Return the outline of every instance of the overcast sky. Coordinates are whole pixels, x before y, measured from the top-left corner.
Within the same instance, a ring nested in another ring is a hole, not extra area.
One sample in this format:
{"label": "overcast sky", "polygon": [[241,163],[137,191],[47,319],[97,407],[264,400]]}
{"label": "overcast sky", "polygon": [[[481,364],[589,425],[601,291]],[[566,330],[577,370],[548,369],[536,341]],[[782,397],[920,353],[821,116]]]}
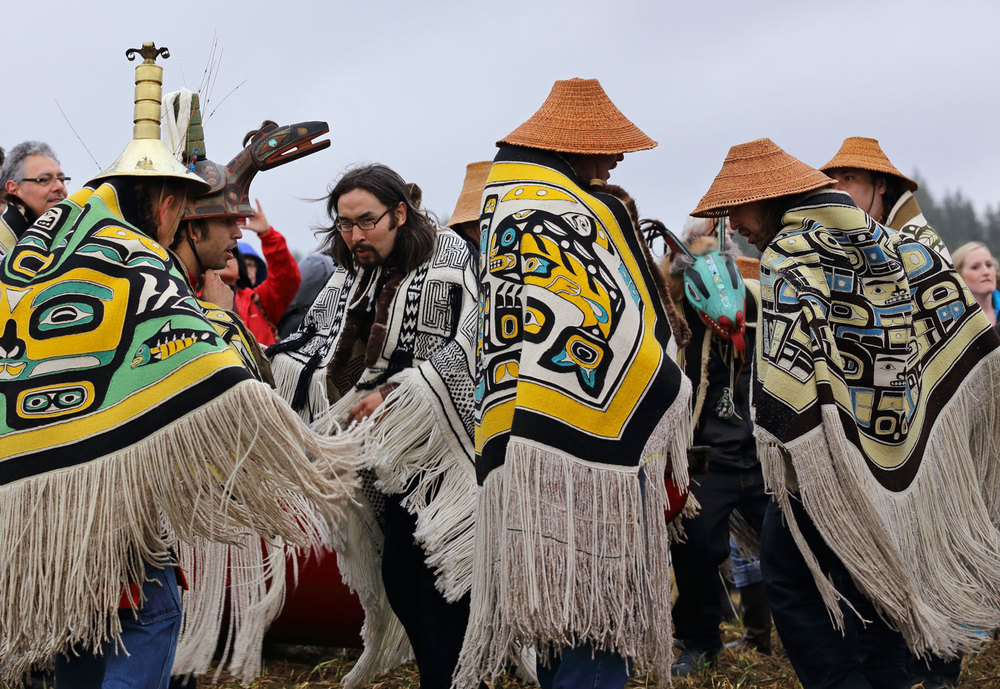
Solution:
{"label": "overcast sky", "polygon": [[261,2],[256,0],[150,3],[97,1],[4,4],[0,48],[7,68],[0,142],[6,149],[25,139],[41,139],[53,145],[74,191],[99,170],[56,107],[56,100],[101,167],[115,159],[130,139],[134,66],[123,53],[149,39],[171,50],[165,68],[165,92],[183,86],[198,89],[215,40],[222,54],[209,103],[203,109],[208,157],[224,164],[238,152],[244,133],[268,117],[282,124],[321,118],[330,124],[332,148],[256,177],[250,193],[260,198],[270,221],[303,254],[316,245],[311,228],[326,220],[321,204],[313,203],[346,168],[359,162],[383,162],[423,188],[425,205],[443,218],[452,212],[468,162],[493,158],[496,142],[529,117],[543,102],[556,78],[597,77],[619,108],[660,145],[655,149],[628,155],[611,176],[635,197],[642,217],[656,217],[677,230],[708,188],[731,145],[766,136],[814,167],[827,162],[847,135],[875,136],[902,173],[919,172],[934,193],[960,188],[980,209],[1000,203],[997,169],[1000,152],[998,79],[1000,3],[952,1],[745,2],[441,1]]}

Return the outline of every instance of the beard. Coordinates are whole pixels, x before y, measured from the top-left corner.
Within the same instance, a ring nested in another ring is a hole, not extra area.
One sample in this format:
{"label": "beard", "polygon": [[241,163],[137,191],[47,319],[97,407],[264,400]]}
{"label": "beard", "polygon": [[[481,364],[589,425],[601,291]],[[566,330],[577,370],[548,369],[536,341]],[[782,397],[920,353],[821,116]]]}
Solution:
{"label": "beard", "polygon": [[[356,266],[363,268],[372,268],[383,264],[385,259],[379,255],[374,246],[363,240],[351,249],[352,258]],[[389,234],[397,231],[398,225],[394,217],[390,217]],[[360,250],[364,251],[363,255],[358,255]]]}
{"label": "beard", "polygon": [[[372,246],[364,243],[360,243],[352,249],[352,254],[355,264],[363,268],[375,267],[382,264],[384,260],[376,251]],[[359,254],[359,250],[365,250],[363,254]]]}

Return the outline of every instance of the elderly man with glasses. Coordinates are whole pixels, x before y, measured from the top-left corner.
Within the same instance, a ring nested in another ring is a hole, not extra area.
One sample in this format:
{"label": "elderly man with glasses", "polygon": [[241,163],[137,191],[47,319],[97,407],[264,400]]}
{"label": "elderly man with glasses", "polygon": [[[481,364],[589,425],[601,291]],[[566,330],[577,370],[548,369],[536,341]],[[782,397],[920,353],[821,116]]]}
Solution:
{"label": "elderly man with glasses", "polygon": [[326,202],[332,224],[325,235],[324,249],[338,265],[295,334],[268,349],[278,390],[315,429],[331,432],[359,423],[351,432],[365,435],[368,475],[353,518],[345,521],[334,542],[343,579],[358,593],[366,614],[362,635],[366,649],[344,684],[350,688],[405,661],[412,645],[423,689],[449,688],[467,624],[473,553],[473,519],[476,491],[473,440],[474,383],[473,370],[478,288],[467,243],[451,230],[441,229],[419,208],[417,189],[384,165],[370,165],[349,170],[333,187]]}
{"label": "elderly man with glasses", "polygon": [[71,178],[65,176],[50,146],[40,141],[26,141],[14,147],[6,157],[0,172],[0,187],[7,205],[0,217],[0,257],[6,254],[23,233],[41,215],[67,197],[67,184]]}

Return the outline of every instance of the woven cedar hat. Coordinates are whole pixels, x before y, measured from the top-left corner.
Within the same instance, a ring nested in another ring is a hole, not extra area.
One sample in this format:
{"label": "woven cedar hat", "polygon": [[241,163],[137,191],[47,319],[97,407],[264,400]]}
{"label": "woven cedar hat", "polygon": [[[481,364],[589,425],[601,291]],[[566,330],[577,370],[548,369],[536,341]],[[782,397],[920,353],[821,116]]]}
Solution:
{"label": "woven cedar hat", "polygon": [[890,161],[880,147],[878,140],[864,137],[850,137],[845,139],[839,151],[831,160],[819,169],[823,172],[838,168],[853,168],[895,176],[901,180],[909,191],[914,192],[919,188],[917,182],[901,174]]}
{"label": "woven cedar hat", "polygon": [[604,91],[597,79],[575,79],[555,81],[549,95],[538,111],[519,127],[498,142],[564,153],[595,154],[619,154],[654,148],[657,144],[621,113]]}
{"label": "woven cedar hat", "polygon": [[720,171],[707,192],[691,215],[698,217],[716,217],[728,215],[733,207],[753,202],[798,194],[832,185],[836,182],[823,173],[809,166],[787,153],[768,138],[763,138],[731,147]]}
{"label": "woven cedar hat", "polygon": [[463,186],[454,210],[447,224],[450,227],[466,222],[479,220],[483,192],[493,161],[479,161],[467,165]]}

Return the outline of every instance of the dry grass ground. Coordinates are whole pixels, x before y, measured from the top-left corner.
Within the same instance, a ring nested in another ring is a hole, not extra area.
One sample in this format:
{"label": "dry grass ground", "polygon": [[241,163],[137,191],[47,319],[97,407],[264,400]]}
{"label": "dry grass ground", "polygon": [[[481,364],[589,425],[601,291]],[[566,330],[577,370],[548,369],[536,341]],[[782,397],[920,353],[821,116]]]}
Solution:
{"label": "dry grass ground", "polygon": [[[225,680],[215,684],[202,679],[197,689],[339,689],[342,685],[340,680],[351,668],[357,652],[313,647],[272,648],[265,661],[265,673],[249,686]],[[676,679],[673,684],[674,689],[799,689],[800,685],[775,635],[777,647],[773,656],[764,656],[751,651],[744,652],[724,651],[714,668],[704,670],[689,678]],[[981,654],[965,659],[959,689],[1000,689],[1000,642],[990,642]],[[418,689],[419,681],[415,667],[407,665],[371,684],[371,689]],[[627,685],[628,689],[656,686],[651,677],[632,677]],[[513,679],[505,678],[495,685],[493,689],[522,689],[526,686]],[[726,638],[735,638],[740,630],[734,627],[726,629]]]}

